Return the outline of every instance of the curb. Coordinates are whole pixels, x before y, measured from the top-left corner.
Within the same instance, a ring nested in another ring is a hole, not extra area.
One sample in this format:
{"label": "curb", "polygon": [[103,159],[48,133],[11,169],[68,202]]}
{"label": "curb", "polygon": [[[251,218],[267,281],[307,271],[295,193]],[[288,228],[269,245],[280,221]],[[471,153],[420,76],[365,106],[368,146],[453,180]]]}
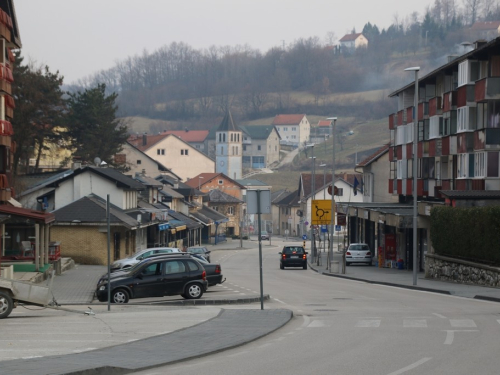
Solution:
{"label": "curb", "polygon": [[491,297],[487,296],[476,295],[476,296],[472,297],[475,299],[487,301],[494,302],[499,302],[500,304],[500,298]]}

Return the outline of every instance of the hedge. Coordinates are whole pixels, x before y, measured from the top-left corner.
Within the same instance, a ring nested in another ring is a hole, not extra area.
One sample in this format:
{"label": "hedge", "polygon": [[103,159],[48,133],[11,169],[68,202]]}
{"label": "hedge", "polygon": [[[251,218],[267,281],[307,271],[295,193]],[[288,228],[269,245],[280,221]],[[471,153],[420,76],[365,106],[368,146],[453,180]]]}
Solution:
{"label": "hedge", "polygon": [[440,255],[460,258],[472,261],[495,265],[500,265],[500,207],[496,206],[465,208],[457,208],[446,206],[434,207],[431,211],[431,215],[430,220],[431,224],[430,231],[432,243],[436,253]]}

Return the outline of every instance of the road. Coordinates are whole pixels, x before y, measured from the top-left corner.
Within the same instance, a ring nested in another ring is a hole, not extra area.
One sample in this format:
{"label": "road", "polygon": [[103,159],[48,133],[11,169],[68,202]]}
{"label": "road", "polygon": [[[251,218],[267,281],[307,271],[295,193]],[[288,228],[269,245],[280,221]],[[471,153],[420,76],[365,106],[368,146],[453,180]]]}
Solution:
{"label": "road", "polygon": [[[193,374],[215,369],[218,375],[231,374],[368,374],[372,375],[429,374],[499,374],[500,362],[498,337],[500,333],[500,306],[496,303],[377,285],[323,276],[311,270],[293,269],[279,270],[278,253],[282,242],[274,237],[272,247],[267,241],[263,242],[264,293],[270,294],[272,300],[266,303],[265,308],[287,308],[294,311],[294,317],[290,323],[278,331],[247,345],[198,359],[140,372],[135,374]],[[259,291],[258,249],[224,251],[218,256],[228,280],[223,286],[235,292]]]}

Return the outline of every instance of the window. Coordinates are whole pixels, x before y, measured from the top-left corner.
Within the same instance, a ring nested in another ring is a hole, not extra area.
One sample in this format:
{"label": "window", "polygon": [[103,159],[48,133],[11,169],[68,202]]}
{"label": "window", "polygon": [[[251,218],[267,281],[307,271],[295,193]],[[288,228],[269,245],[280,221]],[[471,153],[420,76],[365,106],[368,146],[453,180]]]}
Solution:
{"label": "window", "polygon": [[429,139],[439,138],[439,137],[443,135],[443,118],[440,116],[434,116],[430,118],[430,124]]}
{"label": "window", "polygon": [[259,152],[261,149],[261,145],[258,145],[257,148]]}
{"label": "window", "polygon": [[343,196],[343,188],[336,188],[338,189],[337,192],[338,192],[337,196]]}
{"label": "window", "polygon": [[243,145],[243,150],[244,152],[248,150],[247,149],[246,145]]}
{"label": "window", "polygon": [[457,132],[471,131],[475,130],[476,108],[474,107],[469,107],[465,106],[467,107],[462,107],[457,109],[458,127]]}
{"label": "window", "polygon": [[227,214],[230,215],[234,215],[234,208],[233,206],[229,206],[227,209]]}
{"label": "window", "polygon": [[143,162],[140,160],[141,159],[137,160],[137,164],[139,165]]}
{"label": "window", "polygon": [[401,145],[405,143],[406,139],[406,126],[398,126],[396,130],[396,145]]}
{"label": "window", "polygon": [[200,265],[196,262],[191,260],[187,260],[186,262],[190,271],[196,271],[200,269]]}
{"label": "window", "polygon": [[296,131],[296,127],[292,127],[291,131],[292,129],[292,131]]}
{"label": "window", "polygon": [[413,142],[414,124],[415,123],[408,123],[406,127],[406,143],[411,143]]}
{"label": "window", "polygon": [[165,262],[165,274],[172,274],[185,272],[186,270],[184,263],[181,261],[177,260],[175,261],[171,261]]}
{"label": "window", "polygon": [[457,157],[457,178],[469,178],[470,176],[474,176],[474,154],[459,154]]}
{"label": "window", "polygon": [[223,180],[218,180],[218,184],[221,185],[223,185]]}
{"label": "window", "polygon": [[233,142],[233,138],[234,134],[232,133],[231,132],[230,141]]}
{"label": "window", "polygon": [[165,149],[157,149],[157,155],[165,155]]}
{"label": "window", "polygon": [[488,152],[487,159],[487,177],[499,177],[499,152]]}
{"label": "window", "polygon": [[474,177],[485,177],[486,175],[486,152],[477,152],[476,154],[475,152],[474,163]]}
{"label": "window", "polygon": [[159,263],[155,263],[151,264],[143,269],[141,272],[142,275],[146,276],[161,275],[162,273],[162,267],[163,263],[161,262],[157,262]]}

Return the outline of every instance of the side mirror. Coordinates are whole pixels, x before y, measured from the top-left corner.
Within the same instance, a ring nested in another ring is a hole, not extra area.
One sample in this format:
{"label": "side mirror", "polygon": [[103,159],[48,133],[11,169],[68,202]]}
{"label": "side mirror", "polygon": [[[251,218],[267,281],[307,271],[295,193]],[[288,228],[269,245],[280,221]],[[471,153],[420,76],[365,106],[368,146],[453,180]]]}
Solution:
{"label": "side mirror", "polygon": [[305,254],[307,255],[308,253],[306,250]]}
{"label": "side mirror", "polygon": [[140,273],[135,277],[142,280],[143,279],[143,275]]}
{"label": "side mirror", "polygon": [[211,252],[212,251],[207,251],[206,254],[210,254]]}
{"label": "side mirror", "polygon": [[278,252],[278,254],[282,254],[282,252]]}
{"label": "side mirror", "polygon": [[144,257],[142,256],[138,257],[137,260],[139,260],[139,261],[144,259]]}

